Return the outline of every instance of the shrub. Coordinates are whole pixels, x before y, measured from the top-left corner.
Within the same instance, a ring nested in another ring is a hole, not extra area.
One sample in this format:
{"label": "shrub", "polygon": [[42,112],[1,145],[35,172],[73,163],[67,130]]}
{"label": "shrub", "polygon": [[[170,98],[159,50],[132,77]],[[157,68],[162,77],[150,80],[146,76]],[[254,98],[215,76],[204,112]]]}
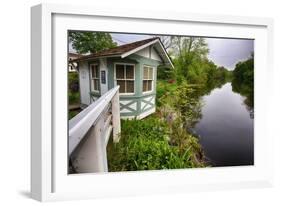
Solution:
{"label": "shrub", "polygon": [[77,72],[69,72],[68,75],[68,87],[70,92],[78,92],[79,90],[79,76]]}
{"label": "shrub", "polygon": [[147,170],[170,169],[197,167],[204,166],[192,160],[196,156],[194,153],[194,147],[186,144],[184,148],[181,148],[177,145],[170,145],[170,129],[167,123],[153,116],[142,120],[131,120],[122,121],[122,132],[120,142],[109,146],[108,155],[109,171],[124,171]]}
{"label": "shrub", "polygon": [[159,107],[167,103],[166,101],[168,96],[173,96],[173,92],[176,90],[177,86],[174,80],[168,80],[170,81],[162,80],[158,80],[157,82],[156,93],[157,97],[156,99],[156,103],[157,107]]}
{"label": "shrub", "polygon": [[197,90],[192,88],[187,84],[183,84],[178,87],[174,93],[173,101],[173,105],[174,109],[180,113],[181,120],[185,125],[185,127],[190,128],[191,128],[201,119],[202,115],[201,111],[202,107],[202,103],[200,95]]}
{"label": "shrub", "polygon": [[78,92],[74,93],[75,92],[68,92],[69,104],[72,104],[79,103],[80,99],[80,96]]}
{"label": "shrub", "polygon": [[68,92],[69,104],[75,104],[80,102],[79,85],[79,81],[78,79],[79,77],[77,72],[69,72],[68,75]]}

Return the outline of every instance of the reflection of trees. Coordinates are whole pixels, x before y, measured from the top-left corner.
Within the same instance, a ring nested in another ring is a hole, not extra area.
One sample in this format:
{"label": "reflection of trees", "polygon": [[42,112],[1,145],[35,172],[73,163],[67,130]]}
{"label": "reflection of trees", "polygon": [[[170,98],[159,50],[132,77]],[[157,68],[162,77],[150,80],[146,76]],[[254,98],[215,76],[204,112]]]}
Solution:
{"label": "reflection of trees", "polygon": [[232,82],[232,91],[240,94],[246,98],[244,101],[245,105],[251,109],[253,109],[254,105],[254,89],[252,85],[242,84],[234,80]]}
{"label": "reflection of trees", "polygon": [[254,90],[253,85],[243,84],[238,82],[240,81],[234,80],[232,82],[232,91],[241,95],[244,97],[245,97],[244,103],[246,106],[249,112],[252,119],[254,115],[253,110],[254,112]]}
{"label": "reflection of trees", "polygon": [[181,116],[182,122],[186,125],[184,126],[188,129],[194,128],[195,125],[201,120],[202,116],[202,108],[203,106],[202,97],[211,93],[211,91],[217,88],[221,88],[225,83],[229,82],[229,78],[213,78],[210,82],[210,79],[206,84],[196,85],[185,84],[185,83],[181,84],[176,91],[174,95],[174,106],[179,112]]}
{"label": "reflection of trees", "polygon": [[232,91],[240,94],[245,97],[244,103],[250,113],[251,118],[253,118],[254,114],[254,63],[254,57],[252,54],[252,57],[247,60],[243,62],[239,62],[236,66],[234,72],[233,70],[232,90]]}
{"label": "reflection of trees", "polygon": [[[162,105],[166,105],[167,106],[162,106],[162,113],[170,113],[167,115],[167,119],[173,119],[173,115],[179,116],[184,127],[189,130],[192,130],[195,126],[202,118],[202,110],[203,104],[202,97],[211,93],[211,91],[217,88],[221,88],[225,84],[231,81],[233,73],[222,67],[219,68],[214,68],[212,71],[211,68],[208,72],[208,80],[204,82],[200,83],[192,83],[187,81],[183,81],[179,84],[177,86],[176,90],[171,93],[167,96],[163,96],[160,100]],[[172,111],[169,112],[168,104],[177,111],[175,115]]]}
{"label": "reflection of trees", "polygon": [[216,80],[214,79],[213,81],[209,81],[208,83],[203,86],[199,88],[198,92],[199,92],[201,96],[208,95],[212,92],[211,91],[217,88],[221,88],[222,86],[228,82],[228,80],[224,79],[226,80]]}

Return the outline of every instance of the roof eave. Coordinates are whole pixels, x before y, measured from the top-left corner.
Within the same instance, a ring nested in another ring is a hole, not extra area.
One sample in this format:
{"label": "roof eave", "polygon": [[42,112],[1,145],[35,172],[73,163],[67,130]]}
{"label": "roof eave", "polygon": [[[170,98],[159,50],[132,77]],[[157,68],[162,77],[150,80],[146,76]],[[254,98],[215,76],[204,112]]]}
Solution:
{"label": "roof eave", "polygon": [[77,62],[86,61],[94,60],[102,58],[109,58],[114,57],[118,57],[122,56],[119,54],[117,55],[108,55],[93,57],[84,58],[71,60],[70,59],[69,63],[73,62]]}
{"label": "roof eave", "polygon": [[[141,50],[145,48],[158,42],[160,44],[161,48],[164,52],[167,60],[168,60],[168,64],[170,64],[170,65],[174,70],[174,66],[166,50],[163,46],[163,45],[159,39],[155,39],[155,40],[141,46],[131,50],[122,54],[121,57],[122,58],[124,58]],[[166,64],[165,61],[164,63]]]}
{"label": "roof eave", "polygon": [[141,50],[157,42],[158,41],[160,40],[156,39],[154,41],[148,42],[148,43],[133,49],[127,52],[126,52],[121,55],[121,58],[124,58]]}

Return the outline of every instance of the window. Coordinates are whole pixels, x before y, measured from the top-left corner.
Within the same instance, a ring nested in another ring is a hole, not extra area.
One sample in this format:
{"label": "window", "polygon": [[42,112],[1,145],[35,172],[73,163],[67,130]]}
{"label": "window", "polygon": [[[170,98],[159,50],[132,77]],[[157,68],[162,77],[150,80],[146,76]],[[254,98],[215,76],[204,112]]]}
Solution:
{"label": "window", "polygon": [[120,86],[119,91],[121,93],[125,93],[130,94],[134,93],[134,89],[135,73],[135,69],[134,65],[130,64],[116,64],[115,67],[116,77],[117,85],[119,85]]}
{"label": "window", "polygon": [[99,76],[100,76],[99,73],[99,69],[97,64],[92,64],[91,67],[91,76],[93,88],[93,91],[100,91]]}
{"label": "window", "polygon": [[148,66],[144,66],[143,69],[143,92],[149,92],[153,90],[153,67]]}

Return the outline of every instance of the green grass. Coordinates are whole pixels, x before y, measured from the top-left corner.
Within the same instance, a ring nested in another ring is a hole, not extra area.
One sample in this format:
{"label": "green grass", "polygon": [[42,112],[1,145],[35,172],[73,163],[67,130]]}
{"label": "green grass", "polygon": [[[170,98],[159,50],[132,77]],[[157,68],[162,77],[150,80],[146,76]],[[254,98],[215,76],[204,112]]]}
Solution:
{"label": "green grass", "polygon": [[196,147],[201,147],[193,138],[191,142],[188,140],[194,137],[187,135],[183,138],[187,138],[184,147],[179,147],[173,139],[174,134],[168,124],[154,115],[152,115],[142,120],[122,120],[121,137],[120,142],[115,144],[111,143],[108,149],[108,155],[109,171],[125,171],[148,170],[173,169],[199,167],[205,166],[199,161],[194,159],[197,155]]}
{"label": "green grass", "polygon": [[79,85],[79,77],[77,72],[69,72],[68,77],[68,96],[69,104],[79,104],[80,102]]}
{"label": "green grass", "polygon": [[68,92],[69,103],[70,105],[75,104],[79,104],[80,102],[80,96],[79,92]]}
{"label": "green grass", "polygon": [[82,111],[80,110],[71,110],[73,111],[69,111],[68,114],[68,118],[69,120],[73,118],[75,116],[80,112]]}
{"label": "green grass", "polygon": [[168,96],[172,96],[175,91],[177,88],[177,84],[175,82],[171,83],[170,83],[166,80],[160,80],[160,78],[157,82],[156,93],[157,98],[156,99],[156,106],[158,107],[162,106],[163,102],[160,100],[162,100]]}

